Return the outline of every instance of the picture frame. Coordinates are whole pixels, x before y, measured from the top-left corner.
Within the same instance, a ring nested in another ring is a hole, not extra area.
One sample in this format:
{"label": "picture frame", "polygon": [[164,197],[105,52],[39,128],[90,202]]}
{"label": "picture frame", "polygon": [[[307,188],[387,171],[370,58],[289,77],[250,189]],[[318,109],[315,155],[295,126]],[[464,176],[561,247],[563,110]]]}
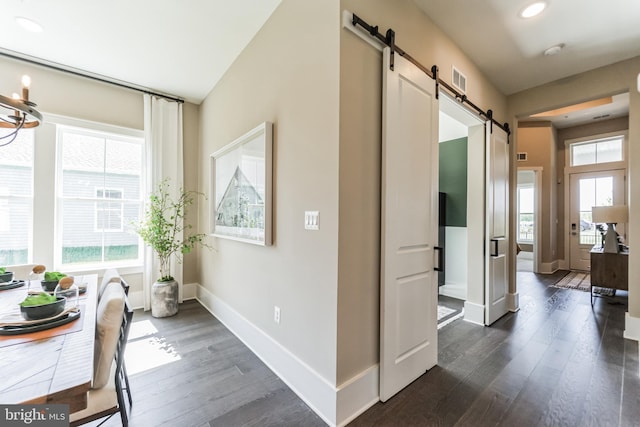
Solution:
{"label": "picture frame", "polygon": [[211,235],[222,238],[235,240],[258,245],[269,246],[272,242],[272,172],[273,126],[272,122],[264,122],[210,155],[211,166],[210,205],[210,221]]}

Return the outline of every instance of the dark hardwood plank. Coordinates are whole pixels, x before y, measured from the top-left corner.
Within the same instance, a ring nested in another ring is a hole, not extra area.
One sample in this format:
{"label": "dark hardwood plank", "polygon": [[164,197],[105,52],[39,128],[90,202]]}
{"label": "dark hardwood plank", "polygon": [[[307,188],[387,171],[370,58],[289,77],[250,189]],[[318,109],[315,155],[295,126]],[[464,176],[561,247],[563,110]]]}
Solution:
{"label": "dark hardwood plank", "polygon": [[543,275],[518,272],[520,312],[508,314],[488,328],[474,325],[459,320],[439,330],[439,357],[437,366],[385,403],[378,403],[352,422],[349,426],[403,426],[407,425],[434,426],[528,426],[637,425],[640,418],[640,380],[638,376],[638,343],[623,339],[626,294],[610,299],[599,298],[591,308],[589,293],[552,287],[566,272]]}
{"label": "dark hardwood plank", "polygon": [[[350,426],[537,426],[636,426],[640,417],[640,389],[638,343],[623,338],[627,294],[622,293],[614,298],[598,298],[592,309],[588,293],[551,287],[567,272],[557,272],[552,275],[518,274],[521,310],[516,313],[509,313],[489,328],[457,320],[439,330],[439,364],[385,403],[378,403],[351,422]],[[141,344],[136,351],[136,343],[151,343],[166,353],[180,356],[171,363],[130,375],[134,402],[131,426],[317,426],[326,425],[300,399],[228,330],[195,301],[182,304],[178,317],[154,320],[148,313],[137,312],[134,319],[148,327],[131,340],[127,353],[138,351],[149,357]],[[119,418],[107,421],[106,426],[119,426]]]}

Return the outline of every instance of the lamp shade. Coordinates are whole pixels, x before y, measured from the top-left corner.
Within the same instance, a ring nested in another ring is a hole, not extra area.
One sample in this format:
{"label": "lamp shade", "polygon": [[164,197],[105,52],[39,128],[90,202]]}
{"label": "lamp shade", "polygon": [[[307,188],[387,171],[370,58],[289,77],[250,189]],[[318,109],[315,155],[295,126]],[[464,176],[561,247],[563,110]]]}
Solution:
{"label": "lamp shade", "polygon": [[592,207],[592,221],[595,223],[626,223],[628,219],[628,210],[626,205],[614,205],[612,206],[596,206]]}

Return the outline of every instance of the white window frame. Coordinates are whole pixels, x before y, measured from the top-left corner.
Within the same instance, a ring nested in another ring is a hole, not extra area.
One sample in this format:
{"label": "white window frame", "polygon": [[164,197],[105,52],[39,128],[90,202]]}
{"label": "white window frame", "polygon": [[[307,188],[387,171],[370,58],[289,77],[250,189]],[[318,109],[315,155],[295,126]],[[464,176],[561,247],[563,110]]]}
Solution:
{"label": "white window frame", "polygon": [[[627,168],[628,148],[628,130],[620,131],[593,135],[585,137],[570,139],[565,140],[565,173],[577,173],[604,170],[607,170]],[[571,146],[575,144],[582,144],[590,142],[595,142],[614,138],[616,137],[622,137],[623,140],[622,145],[622,160],[617,162],[597,163],[576,166],[572,166],[571,159]]]}
{"label": "white window frame", "polygon": [[[61,152],[57,148],[57,142],[58,126],[67,126],[96,132],[113,134],[115,138],[122,136],[141,138],[143,145],[145,137],[144,131],[85,120],[71,118],[48,113],[43,113],[44,119],[42,125],[35,129],[34,194],[33,225],[33,251],[29,261],[46,265],[49,270],[63,271],[69,274],[80,273],[89,274],[102,272],[107,268],[117,268],[121,274],[133,274],[142,272],[143,264],[143,245],[140,240],[139,253],[136,260],[126,261],[118,261],[81,265],[62,264],[62,244],[60,231],[62,226],[61,207],[57,202],[58,198],[57,189],[62,178],[59,169],[62,163]],[[142,169],[141,174],[143,181],[141,192],[144,193],[144,180],[147,164],[143,150]],[[141,203],[140,216],[144,209]],[[145,202],[143,193],[140,201]]]}

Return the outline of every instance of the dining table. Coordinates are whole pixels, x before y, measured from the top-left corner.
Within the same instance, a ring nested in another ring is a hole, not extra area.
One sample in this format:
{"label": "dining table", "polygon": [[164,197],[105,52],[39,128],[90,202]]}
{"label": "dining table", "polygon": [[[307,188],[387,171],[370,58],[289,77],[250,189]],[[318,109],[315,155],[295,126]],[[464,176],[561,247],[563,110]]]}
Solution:
{"label": "dining table", "polygon": [[[93,275],[75,276],[74,280],[81,290],[87,289],[77,298],[67,298],[66,305],[77,304],[79,309],[79,316],[74,320],[51,328],[23,333],[7,330],[11,334],[0,334],[0,404],[67,404],[71,413],[87,408],[87,394],[91,386],[94,367],[94,347],[96,323],[97,287],[97,275]],[[17,306],[30,293],[43,290],[37,279],[15,288],[0,291],[0,319],[8,313],[18,310]]]}

